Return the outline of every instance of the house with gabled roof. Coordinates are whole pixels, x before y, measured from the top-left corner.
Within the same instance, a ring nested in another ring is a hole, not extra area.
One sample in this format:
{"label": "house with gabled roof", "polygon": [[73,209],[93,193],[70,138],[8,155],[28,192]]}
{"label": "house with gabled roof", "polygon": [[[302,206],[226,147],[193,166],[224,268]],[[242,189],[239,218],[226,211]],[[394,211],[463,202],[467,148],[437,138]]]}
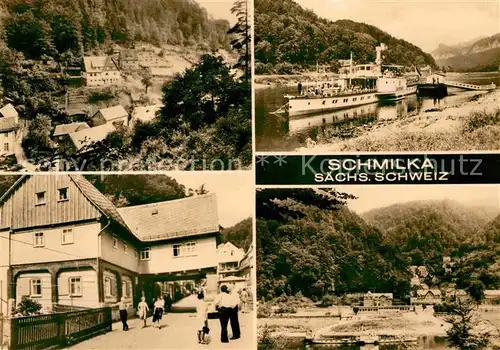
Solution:
{"label": "house with gabled roof", "polygon": [[59,174],[54,175],[23,175],[0,199],[0,245],[1,251],[0,266],[8,266],[7,271],[0,269],[8,297],[17,303],[24,297],[35,299],[49,310],[58,305],[81,307],[99,307],[115,303],[122,297],[136,306],[141,296],[146,296],[149,301],[158,295],[157,285],[165,282],[190,279],[194,281],[216,279],[216,238],[219,233],[219,227],[215,194],[117,209],[110,200],[80,174]]}
{"label": "house with gabled roof", "polygon": [[245,253],[244,250],[240,249],[230,242],[225,242],[227,243],[220,244],[217,248],[218,269],[217,270],[219,276],[219,280],[223,279],[230,276],[236,276],[239,269],[239,265]]}
{"label": "house with gabled roof", "polygon": [[64,124],[60,124],[55,127],[53,134],[53,138],[56,140],[60,140],[65,137],[72,133],[82,130],[90,128],[90,127],[87,123],[83,122],[76,122],[74,123]]}
{"label": "house with gabled roof", "polygon": [[18,134],[20,127],[18,117],[4,117],[0,119],[0,155],[7,156],[15,154],[15,147],[20,147],[20,140],[18,140]]}
{"label": "house with gabled roof", "polygon": [[95,87],[117,85],[122,81],[118,62],[111,56],[86,56],[84,59],[84,67],[85,71],[83,76],[87,87]]}
{"label": "house with gabled roof", "polygon": [[105,108],[100,109],[92,118],[92,122],[94,126],[102,125],[107,123],[112,124],[116,126],[121,125],[128,126],[128,121],[129,117],[128,113],[122,105],[119,105],[111,107]]}
{"label": "house with gabled roof", "polygon": [[393,298],[393,293],[373,293],[369,291],[368,293],[364,294],[363,299],[363,306],[368,307],[377,307],[381,306],[383,307],[388,306],[392,306]]}
{"label": "house with gabled roof", "polygon": [[0,109],[0,117],[5,118],[10,118],[8,117],[17,118],[19,117],[19,115],[17,111],[14,106],[10,103],[8,104],[7,104],[1,108]]}
{"label": "house with gabled roof", "polygon": [[106,138],[111,132],[116,131],[116,128],[111,124],[106,124],[98,126],[92,128],[82,129],[75,132],[69,134],[69,137],[74,148],[75,152],[83,152],[89,150],[98,142],[105,140]]}

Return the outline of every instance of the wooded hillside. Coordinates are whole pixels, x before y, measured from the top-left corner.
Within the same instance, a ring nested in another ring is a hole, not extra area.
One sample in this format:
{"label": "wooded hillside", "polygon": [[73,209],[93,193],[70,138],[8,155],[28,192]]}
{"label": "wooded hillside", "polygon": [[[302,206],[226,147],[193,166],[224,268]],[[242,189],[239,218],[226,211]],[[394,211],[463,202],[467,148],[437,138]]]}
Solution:
{"label": "wooded hillside", "polygon": [[227,34],[229,23],[225,20],[217,20],[210,17],[205,9],[196,2],[191,0],[78,0],[74,1],[58,0],[37,1],[33,0],[6,0],[6,7],[11,15],[4,19],[5,27],[5,39],[10,47],[22,52],[29,58],[38,58],[45,54],[53,57],[55,52],[62,53],[68,51],[78,53],[82,50],[89,50],[110,41],[121,43],[133,41],[144,41],[156,44],[167,43],[177,45],[204,45],[205,49],[215,49],[229,46]]}
{"label": "wooded hillside", "polygon": [[[500,245],[491,240],[492,234],[485,235],[481,242],[474,242],[468,238],[476,236],[485,226],[496,232],[496,225],[487,223],[495,217],[490,210],[467,209],[460,205],[449,201],[435,202],[412,202],[375,210],[360,217],[342,204],[349,198],[347,194],[335,193],[327,200],[312,190],[265,190],[257,191],[257,246],[258,292],[261,297],[267,300],[285,296],[302,295],[316,301],[331,293],[339,294],[360,292],[393,292],[396,298],[407,301],[410,295],[410,265],[427,266],[429,274],[424,283],[438,287],[447,283],[456,283],[458,288],[466,288],[473,281],[481,281],[487,289],[500,288],[500,274],[494,269],[500,265]],[[451,257],[456,263],[451,274],[443,269],[443,257]],[[366,222],[366,217],[378,226]]]}
{"label": "wooded hillside", "polygon": [[375,61],[375,48],[381,41],[388,46],[388,50],[384,52],[384,64],[419,65],[427,65],[435,66],[434,59],[416,46],[406,41],[398,39],[383,31],[373,26],[348,20],[331,21],[320,17],[311,11],[303,9],[300,5],[291,0],[255,0],[255,48],[256,74],[273,73],[289,73],[291,70],[314,66],[318,63],[328,65],[336,65],[336,60],[349,58],[352,51],[355,60],[362,63]]}

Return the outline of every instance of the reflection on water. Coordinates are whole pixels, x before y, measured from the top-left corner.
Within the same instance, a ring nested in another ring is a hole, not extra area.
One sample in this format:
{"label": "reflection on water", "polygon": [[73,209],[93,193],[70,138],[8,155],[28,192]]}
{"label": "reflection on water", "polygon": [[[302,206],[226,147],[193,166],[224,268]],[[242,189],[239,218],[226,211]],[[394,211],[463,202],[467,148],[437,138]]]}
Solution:
{"label": "reflection on water", "polygon": [[[296,92],[296,87],[274,87],[265,89],[256,90],[255,96],[256,140],[257,151],[292,151],[305,145],[308,138],[315,140],[322,137],[326,139],[337,138],[343,139],[358,136],[355,127],[360,126],[368,126],[383,121],[393,119],[399,119],[414,116],[427,111],[440,110],[448,106],[456,106],[473,99],[481,93],[451,88],[447,89],[450,95],[442,99],[418,98],[415,94],[399,101],[391,102],[377,103],[310,116],[296,117],[289,119],[284,114],[279,115],[270,113],[281,107],[285,102],[283,95]],[[500,73],[470,73],[468,74],[449,74],[449,80],[484,85],[493,82],[500,87]]]}
{"label": "reflection on water", "polygon": [[[341,345],[337,346],[327,345],[306,345],[303,341],[295,340],[287,344],[287,348],[291,350],[324,350],[328,349],[343,350],[399,350],[412,348],[411,343],[401,344],[368,345]],[[453,348],[448,346],[445,338],[441,337],[428,336],[418,337],[418,344],[417,348],[421,349],[438,350],[448,350]]]}

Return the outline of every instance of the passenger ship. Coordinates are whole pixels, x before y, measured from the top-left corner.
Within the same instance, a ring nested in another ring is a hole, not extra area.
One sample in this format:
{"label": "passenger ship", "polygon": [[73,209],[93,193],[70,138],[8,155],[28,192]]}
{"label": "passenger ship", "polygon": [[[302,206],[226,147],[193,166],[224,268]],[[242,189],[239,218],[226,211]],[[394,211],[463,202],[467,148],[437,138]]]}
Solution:
{"label": "passenger ship", "polygon": [[396,73],[392,71],[387,71],[383,76],[377,80],[377,93],[376,95],[379,100],[398,100],[408,95],[415,94],[417,91],[417,86],[420,79],[413,76],[404,77],[402,73]]}
{"label": "passenger ship", "polygon": [[299,95],[284,95],[287,103],[284,107],[290,117],[311,114],[328,112],[333,110],[342,109],[375,103],[380,99],[391,98],[399,98],[411,93],[416,93],[416,86],[407,86],[407,81],[405,77],[395,76],[394,73],[382,74],[382,51],[387,48],[382,44],[376,47],[376,62],[354,66],[352,62],[352,53],[349,66],[340,68],[340,76],[336,81],[330,82],[317,83],[315,87],[310,88]]}

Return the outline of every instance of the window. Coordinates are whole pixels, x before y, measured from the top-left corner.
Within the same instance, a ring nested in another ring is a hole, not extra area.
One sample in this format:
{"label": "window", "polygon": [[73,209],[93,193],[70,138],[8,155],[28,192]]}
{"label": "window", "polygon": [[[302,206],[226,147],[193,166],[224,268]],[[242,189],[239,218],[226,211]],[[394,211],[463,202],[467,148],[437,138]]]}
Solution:
{"label": "window", "polygon": [[145,248],[147,249],[141,250],[140,255],[140,259],[143,260],[150,260],[150,248]]}
{"label": "window", "polygon": [[45,245],[44,242],[44,236],[43,232],[37,232],[39,233],[34,233],[34,246],[37,247],[43,247]]}
{"label": "window", "polygon": [[128,254],[128,246],[125,242],[124,244],[124,253],[127,254]]}
{"label": "window", "polygon": [[108,296],[112,296],[112,292],[111,288],[112,284],[111,278],[107,277],[105,277],[105,295]]}
{"label": "window", "polygon": [[132,296],[131,294],[132,286],[130,281],[123,281],[122,284],[122,296],[128,298]]}
{"label": "window", "polygon": [[61,237],[62,242],[60,243],[65,244],[70,244],[74,243],[73,229],[63,229],[62,234],[62,239]]}
{"label": "window", "polygon": [[8,153],[9,149],[9,143],[4,143],[4,151],[7,151]]}
{"label": "window", "polygon": [[45,198],[45,192],[39,192],[37,193],[36,194],[36,205],[42,205],[46,203]]}
{"label": "window", "polygon": [[184,247],[185,253],[185,255],[193,255],[195,253],[196,243],[194,242],[188,242],[190,243],[186,243]]}
{"label": "window", "polygon": [[62,188],[58,190],[59,192],[59,201],[64,201],[68,200],[68,188]]}
{"label": "window", "polygon": [[69,280],[69,288],[70,296],[82,296],[82,284],[81,277],[71,277]]}
{"label": "window", "polygon": [[116,237],[114,235],[112,240],[113,248],[116,249],[118,248],[118,241]]}
{"label": "window", "polygon": [[180,256],[181,254],[181,249],[182,245],[180,244],[174,244],[173,247],[173,256],[176,257]]}
{"label": "window", "polygon": [[30,282],[30,296],[33,297],[38,297],[42,296],[42,287],[41,280],[39,279],[32,279]]}

